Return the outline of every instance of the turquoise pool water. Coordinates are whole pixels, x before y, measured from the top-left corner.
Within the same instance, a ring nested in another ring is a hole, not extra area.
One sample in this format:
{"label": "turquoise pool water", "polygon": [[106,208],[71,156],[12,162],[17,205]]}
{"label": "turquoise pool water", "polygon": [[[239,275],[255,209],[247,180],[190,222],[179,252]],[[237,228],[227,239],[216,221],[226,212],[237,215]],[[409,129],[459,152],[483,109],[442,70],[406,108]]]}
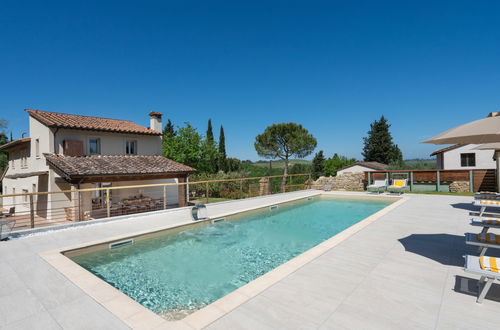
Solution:
{"label": "turquoise pool water", "polygon": [[388,201],[323,198],[315,198],[314,200],[299,202],[294,205],[280,205],[278,209],[254,212],[239,217],[233,221],[225,221],[172,234],[167,234],[138,241],[135,244],[113,249],[107,249],[72,257],[74,261],[115,287],[146,307],[168,319],[178,319],[209,304],[336,234],[390,204]]}

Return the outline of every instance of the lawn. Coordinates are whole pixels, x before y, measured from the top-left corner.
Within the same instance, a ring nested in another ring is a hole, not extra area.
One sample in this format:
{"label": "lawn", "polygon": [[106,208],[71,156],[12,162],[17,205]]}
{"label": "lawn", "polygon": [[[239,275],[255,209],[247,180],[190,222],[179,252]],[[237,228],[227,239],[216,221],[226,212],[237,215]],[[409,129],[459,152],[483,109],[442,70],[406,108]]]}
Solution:
{"label": "lawn", "polygon": [[441,195],[460,196],[474,196],[474,193],[472,192],[447,192],[429,191],[411,191],[413,192],[408,191],[405,193],[418,194],[424,194]]}

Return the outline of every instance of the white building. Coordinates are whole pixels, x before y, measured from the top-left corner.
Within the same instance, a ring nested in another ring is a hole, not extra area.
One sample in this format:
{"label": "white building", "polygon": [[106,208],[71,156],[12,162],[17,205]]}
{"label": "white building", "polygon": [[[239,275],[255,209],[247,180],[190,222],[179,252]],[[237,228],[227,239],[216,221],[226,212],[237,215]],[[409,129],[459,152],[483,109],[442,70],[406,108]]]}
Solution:
{"label": "white building", "polygon": [[434,151],[430,156],[436,156],[437,165],[437,169],[496,169],[496,162],[493,157],[494,155],[494,150],[474,150],[479,145],[473,144],[461,145],[457,144]]}
{"label": "white building", "polygon": [[353,164],[343,168],[337,171],[337,175],[338,175],[349,172],[351,173],[354,172],[380,171],[386,170],[388,169],[388,165],[377,162],[357,162]]}
{"label": "white building", "polygon": [[[189,174],[196,172],[193,168],[180,164],[161,156],[162,126],[161,113],[150,112],[150,129],[126,120],[122,120],[57,113],[37,110],[25,110],[29,115],[29,137],[13,141],[1,146],[0,150],[8,150],[9,158],[8,166],[2,175],[3,194],[14,194],[36,192],[53,192],[87,188],[125,186],[173,182],[185,182]],[[54,219],[56,212],[63,212],[69,220],[82,220],[83,214],[87,218],[92,217],[96,210],[104,208],[106,202],[102,192],[83,192],[77,199],[73,193],[47,194],[38,195],[35,202],[36,216],[46,219]],[[183,207],[186,203],[186,185],[168,186],[167,197],[168,204],[177,204]],[[16,212],[29,210],[29,196],[2,197],[2,205],[15,205]],[[128,190],[112,190],[109,203],[116,204],[132,195],[141,195],[141,191]],[[150,199],[163,197],[163,192],[156,192]]]}

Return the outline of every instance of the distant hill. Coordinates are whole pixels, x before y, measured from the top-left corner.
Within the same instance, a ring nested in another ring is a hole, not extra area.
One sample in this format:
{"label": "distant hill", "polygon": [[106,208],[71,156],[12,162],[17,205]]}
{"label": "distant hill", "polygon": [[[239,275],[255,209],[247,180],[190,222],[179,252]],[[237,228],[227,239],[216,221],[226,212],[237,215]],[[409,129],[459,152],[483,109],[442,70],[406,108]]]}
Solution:
{"label": "distant hill", "polygon": [[405,165],[406,169],[413,169],[417,170],[418,169],[436,169],[437,166],[436,159],[410,159],[404,161],[406,166]]}
{"label": "distant hill", "polygon": [[[312,164],[312,161],[308,160],[294,159],[290,159],[289,162],[289,166],[291,166],[295,164],[303,164],[307,165]],[[276,161],[272,161],[272,167],[275,168],[284,168],[284,161],[282,160],[274,160]],[[254,165],[267,168],[269,167],[269,161],[260,160],[262,161],[253,162]]]}

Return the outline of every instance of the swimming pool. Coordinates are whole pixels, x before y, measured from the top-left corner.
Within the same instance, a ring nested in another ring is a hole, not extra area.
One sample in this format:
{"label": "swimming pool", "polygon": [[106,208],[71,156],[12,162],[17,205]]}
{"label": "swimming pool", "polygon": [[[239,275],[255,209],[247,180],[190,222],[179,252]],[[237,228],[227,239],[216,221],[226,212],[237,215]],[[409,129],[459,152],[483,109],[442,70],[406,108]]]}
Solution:
{"label": "swimming pool", "polygon": [[267,208],[228,217],[224,221],[203,225],[173,233],[166,231],[145,239],[136,238],[132,244],[110,249],[107,244],[93,249],[89,253],[84,250],[68,255],[72,260],[146,307],[168,319],[179,319],[211,303],[338,233],[388,205],[393,201],[320,197],[312,200],[305,199],[297,202],[281,204],[274,208]]}

